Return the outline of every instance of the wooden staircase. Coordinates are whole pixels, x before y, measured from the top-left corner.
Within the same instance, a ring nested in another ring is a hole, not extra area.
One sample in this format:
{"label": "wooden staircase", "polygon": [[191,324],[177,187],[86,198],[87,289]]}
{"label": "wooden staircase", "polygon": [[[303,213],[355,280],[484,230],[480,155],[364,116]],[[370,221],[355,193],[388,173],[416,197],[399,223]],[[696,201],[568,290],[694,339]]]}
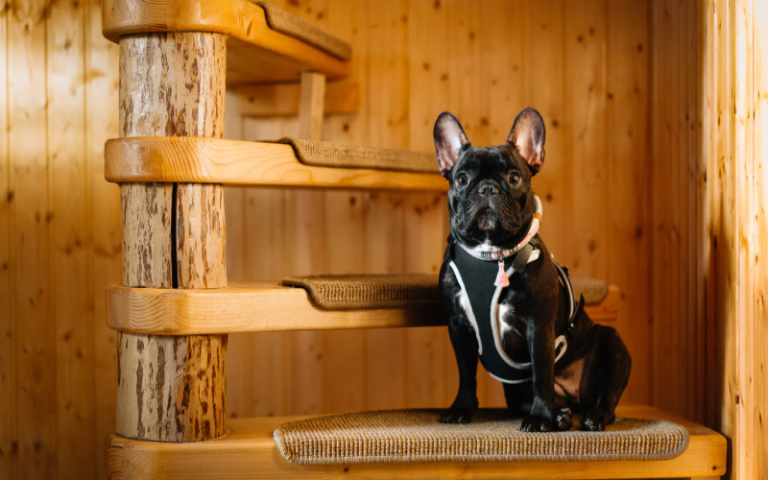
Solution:
{"label": "wooden staircase", "polygon": [[110,478],[152,479],[161,480],[181,478],[301,478],[314,479],[335,477],[377,479],[403,478],[416,479],[444,478],[449,479],[588,479],[718,477],[725,473],[726,442],[722,436],[711,430],[686,420],[647,406],[620,406],[617,414],[637,418],[661,419],[675,422],[687,428],[690,435],[690,445],[682,455],[672,460],[650,462],[646,461],[546,462],[475,462],[471,463],[429,462],[398,464],[357,464],[345,466],[329,465],[306,466],[288,463],[280,454],[272,435],[276,427],[284,422],[307,418],[298,416],[234,419],[228,421],[229,434],[217,440],[193,443],[158,443],[132,440],[113,435],[108,440],[107,472]]}
{"label": "wooden staircase", "polygon": [[[345,475],[356,478],[576,478],[718,477],[725,472],[726,446],[724,437],[706,428],[649,407],[620,407],[619,415],[670,419],[687,427],[692,438],[687,451],[675,460],[649,462],[523,463],[437,463],[336,466],[296,466],[281,458],[272,438],[273,429],[288,418],[225,419],[227,333],[265,331],[434,326],[444,322],[435,306],[423,304],[405,308],[333,311],[316,308],[304,290],[272,284],[227,285],[225,258],[226,230],[222,184],[279,187],[412,190],[444,192],[448,184],[437,174],[375,169],[318,167],[302,163],[290,145],[223,140],[225,86],[254,82],[301,81],[301,131],[306,138],[318,139],[322,119],[325,78],[343,78],[350,73],[350,63],[311,43],[271,28],[263,7],[245,0],[105,0],[103,6],[104,36],[121,44],[120,137],[106,143],[105,164],[106,179],[120,184],[122,209],[123,285],[108,290],[108,325],[118,331],[118,376],[117,429],[107,442],[107,473],[112,479],[269,478],[314,478]],[[601,322],[616,318],[619,291],[613,287],[604,302],[589,307],[590,315]]]}

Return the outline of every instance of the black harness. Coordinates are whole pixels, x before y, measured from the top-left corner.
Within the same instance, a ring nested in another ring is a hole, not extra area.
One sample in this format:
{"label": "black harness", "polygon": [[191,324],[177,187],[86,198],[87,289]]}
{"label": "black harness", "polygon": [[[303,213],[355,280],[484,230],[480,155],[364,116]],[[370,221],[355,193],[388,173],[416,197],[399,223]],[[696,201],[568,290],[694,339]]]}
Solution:
{"label": "black harness", "polygon": [[[455,243],[451,237],[449,244],[450,265],[454,272],[463,293],[470,303],[467,313],[477,336],[479,357],[482,364],[492,376],[504,383],[523,383],[531,380],[532,376],[531,362],[515,362],[503,351],[498,308],[498,301],[502,292],[505,287],[493,285],[499,270],[498,262],[475,258]],[[572,338],[572,332],[583,309],[584,300],[582,295],[577,305],[567,269],[554,262],[567,293],[570,312],[569,319],[560,335],[556,338],[555,345],[556,361],[560,359],[567,348],[567,338]],[[508,278],[515,272],[522,272],[528,263],[537,259],[541,251],[536,246],[539,242],[534,238],[518,252],[504,259],[505,265],[511,265],[505,272]]]}

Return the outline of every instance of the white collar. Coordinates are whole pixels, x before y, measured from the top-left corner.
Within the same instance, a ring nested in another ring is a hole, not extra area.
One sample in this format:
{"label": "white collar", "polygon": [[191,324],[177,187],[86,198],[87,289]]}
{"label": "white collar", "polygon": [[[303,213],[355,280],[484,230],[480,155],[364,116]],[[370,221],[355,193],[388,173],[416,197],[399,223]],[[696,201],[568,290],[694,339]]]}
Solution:
{"label": "white collar", "polygon": [[540,227],[543,212],[543,208],[539,197],[534,194],[534,198],[536,206],[536,210],[530,227],[528,233],[522,241],[512,248],[505,249],[501,249],[497,247],[480,245],[479,246],[470,248],[457,241],[456,243],[466,251],[467,253],[475,258],[488,261],[497,261],[513,255],[529,243],[532,238],[537,234]]}

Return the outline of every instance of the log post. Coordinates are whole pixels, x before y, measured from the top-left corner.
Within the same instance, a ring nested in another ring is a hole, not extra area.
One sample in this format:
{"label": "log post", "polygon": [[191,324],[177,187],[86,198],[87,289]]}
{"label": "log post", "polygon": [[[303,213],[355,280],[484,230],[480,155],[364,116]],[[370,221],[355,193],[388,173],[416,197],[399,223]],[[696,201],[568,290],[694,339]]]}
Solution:
{"label": "log post", "polygon": [[[118,333],[117,434],[136,439],[175,442],[201,441],[215,438],[225,433],[225,409],[226,335],[165,336]],[[167,136],[223,137],[225,93],[226,37],[220,34],[198,32],[135,34],[120,39],[120,137]],[[225,255],[226,233],[222,184],[196,184],[128,183],[120,185],[123,257],[123,284],[130,287],[181,288],[222,288],[227,286]]]}

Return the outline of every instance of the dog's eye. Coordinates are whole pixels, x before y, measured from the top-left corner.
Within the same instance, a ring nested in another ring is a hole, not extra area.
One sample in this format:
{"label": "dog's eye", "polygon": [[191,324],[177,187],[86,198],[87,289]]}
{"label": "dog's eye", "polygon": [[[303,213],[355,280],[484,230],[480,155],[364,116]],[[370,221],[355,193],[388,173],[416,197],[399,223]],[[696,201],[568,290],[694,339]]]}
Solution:
{"label": "dog's eye", "polygon": [[515,186],[519,186],[522,180],[521,176],[517,173],[516,172],[512,172],[507,175],[507,182],[512,185]]}
{"label": "dog's eye", "polygon": [[468,183],[469,179],[467,174],[462,172],[456,176],[456,182],[459,187],[465,187]]}

